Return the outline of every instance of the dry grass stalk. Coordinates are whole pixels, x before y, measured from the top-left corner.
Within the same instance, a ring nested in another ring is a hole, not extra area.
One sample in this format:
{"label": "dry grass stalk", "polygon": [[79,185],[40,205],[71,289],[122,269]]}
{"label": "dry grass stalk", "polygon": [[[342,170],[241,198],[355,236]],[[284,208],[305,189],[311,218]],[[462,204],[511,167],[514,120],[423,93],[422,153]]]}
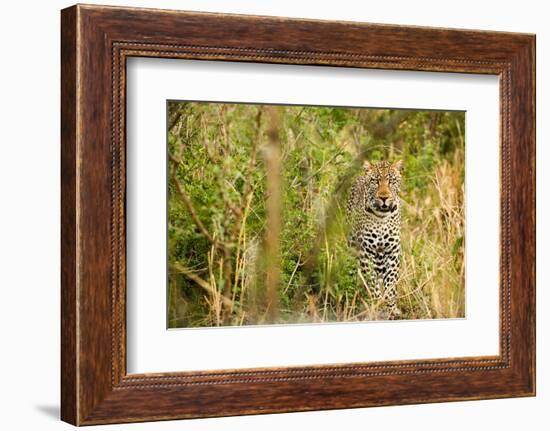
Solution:
{"label": "dry grass stalk", "polygon": [[264,155],[267,177],[267,216],[264,257],[266,264],[266,313],[267,321],[272,323],[277,321],[279,309],[280,261],[281,204],[281,192],[282,188],[281,173],[281,151],[279,137],[279,129],[280,123],[278,110],[275,106],[267,108],[269,116],[268,143],[264,150]]}

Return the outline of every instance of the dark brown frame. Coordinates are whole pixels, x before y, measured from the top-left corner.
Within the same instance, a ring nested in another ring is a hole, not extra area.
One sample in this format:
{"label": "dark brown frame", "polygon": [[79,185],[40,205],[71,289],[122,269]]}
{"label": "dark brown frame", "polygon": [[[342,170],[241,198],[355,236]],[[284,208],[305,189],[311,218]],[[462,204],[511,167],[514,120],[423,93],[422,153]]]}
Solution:
{"label": "dark brown frame", "polygon": [[[79,5],[62,10],[61,42],[62,56],[62,148],[62,298],[62,343],[61,418],[75,425],[390,405],[535,395],[535,35],[336,22]],[[501,340],[499,356],[301,367],[126,375],[125,357],[125,66],[128,56],[136,56],[390,69],[494,74],[500,76],[501,136]]]}

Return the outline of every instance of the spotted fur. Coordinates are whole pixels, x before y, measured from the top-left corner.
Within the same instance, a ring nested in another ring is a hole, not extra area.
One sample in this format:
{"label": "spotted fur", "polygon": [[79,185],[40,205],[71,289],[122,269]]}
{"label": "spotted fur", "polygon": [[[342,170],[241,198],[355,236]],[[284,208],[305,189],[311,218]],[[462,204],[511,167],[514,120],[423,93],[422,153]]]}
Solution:
{"label": "spotted fur", "polygon": [[380,300],[386,304],[389,318],[393,318],[401,313],[396,304],[396,288],[400,270],[401,247],[400,238],[401,222],[400,201],[399,197],[401,177],[402,160],[391,164],[386,161],[371,163],[365,162],[364,175],[357,178],[351,189],[348,201],[347,211],[351,226],[350,245],[356,249],[358,254],[358,273],[362,282],[375,300]]}

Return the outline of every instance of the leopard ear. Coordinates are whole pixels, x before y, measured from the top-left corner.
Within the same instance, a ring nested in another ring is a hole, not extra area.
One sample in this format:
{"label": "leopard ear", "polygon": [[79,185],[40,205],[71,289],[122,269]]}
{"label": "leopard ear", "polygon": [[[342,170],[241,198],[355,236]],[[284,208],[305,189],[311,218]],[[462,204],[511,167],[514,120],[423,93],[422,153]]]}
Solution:
{"label": "leopard ear", "polygon": [[364,170],[367,174],[372,168],[372,165],[368,160],[364,160],[363,164]]}
{"label": "leopard ear", "polygon": [[404,171],[403,170],[404,165],[403,160],[396,160],[392,165],[392,166],[396,171],[400,172]]}

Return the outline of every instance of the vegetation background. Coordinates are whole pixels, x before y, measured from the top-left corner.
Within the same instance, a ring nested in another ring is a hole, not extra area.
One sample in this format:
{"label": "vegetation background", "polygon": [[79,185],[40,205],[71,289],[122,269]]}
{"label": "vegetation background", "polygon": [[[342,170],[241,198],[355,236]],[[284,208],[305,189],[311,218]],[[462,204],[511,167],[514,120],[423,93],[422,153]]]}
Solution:
{"label": "vegetation background", "polygon": [[326,107],[281,106],[186,102],[170,101],[168,105],[168,250],[169,280],[168,327],[191,327],[284,323],[373,320],[382,318],[381,307],[371,299],[356,275],[356,258],[347,245],[348,226],[344,215],[348,190],[355,177],[361,174],[363,160],[404,159],[402,191],[402,267],[398,290],[398,305],[402,312],[400,319],[463,318],[465,301],[464,278],[464,112],[456,112]]}

